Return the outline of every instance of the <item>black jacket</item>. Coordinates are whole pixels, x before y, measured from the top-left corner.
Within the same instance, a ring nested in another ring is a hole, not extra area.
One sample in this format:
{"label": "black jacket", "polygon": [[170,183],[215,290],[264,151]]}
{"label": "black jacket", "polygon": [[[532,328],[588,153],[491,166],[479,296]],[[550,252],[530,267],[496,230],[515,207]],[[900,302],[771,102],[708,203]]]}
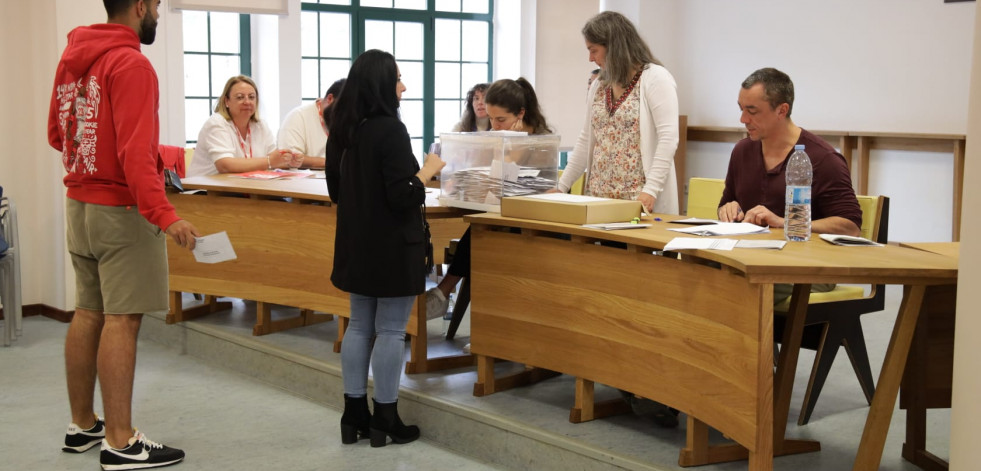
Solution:
{"label": "black jacket", "polygon": [[424,291],[426,274],[425,259],[426,242],[423,228],[422,207],[425,202],[425,186],[415,174],[419,171],[419,166],[411,150],[410,139],[404,124],[394,117],[375,117],[365,120],[359,127],[352,145],[346,151],[328,139],[326,155],[326,180],[330,198],[337,206],[337,224],[331,281],[337,288],[347,292],[376,297],[417,296]]}

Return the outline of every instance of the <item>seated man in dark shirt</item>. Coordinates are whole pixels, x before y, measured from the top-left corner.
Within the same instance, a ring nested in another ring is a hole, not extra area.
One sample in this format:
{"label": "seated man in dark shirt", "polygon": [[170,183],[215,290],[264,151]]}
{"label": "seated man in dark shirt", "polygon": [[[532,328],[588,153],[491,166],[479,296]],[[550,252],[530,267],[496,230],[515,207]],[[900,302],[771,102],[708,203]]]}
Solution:
{"label": "seated man in dark shirt", "polygon": [[[725,222],[746,222],[759,225],[780,228],[784,227],[786,163],[796,144],[803,144],[812,164],[813,172],[811,200],[812,232],[817,233],[829,233],[859,236],[862,219],[862,213],[850,181],[850,172],[844,157],[822,139],[794,124],[791,118],[794,96],[793,83],[785,73],[771,67],[754,71],[742,84],[738,99],[741,115],[740,121],[746,128],[749,137],[738,142],[732,152],[718,213],[719,219]],[[790,295],[789,285],[777,287],[774,298],[775,303]],[[825,291],[833,289],[833,285],[812,285],[812,291]]]}

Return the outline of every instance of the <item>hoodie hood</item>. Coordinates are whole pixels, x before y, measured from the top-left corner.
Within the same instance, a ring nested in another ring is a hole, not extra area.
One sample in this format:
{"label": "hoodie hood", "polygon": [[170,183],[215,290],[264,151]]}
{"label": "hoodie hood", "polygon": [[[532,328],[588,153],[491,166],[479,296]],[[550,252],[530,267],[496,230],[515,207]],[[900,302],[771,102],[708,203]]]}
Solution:
{"label": "hoodie hood", "polygon": [[77,27],[68,34],[68,43],[62,55],[62,63],[70,74],[74,76],[79,76],[87,71],[95,61],[109,50],[120,47],[128,47],[140,52],[140,45],[139,38],[134,30],[128,26],[117,24],[95,24],[97,25]]}

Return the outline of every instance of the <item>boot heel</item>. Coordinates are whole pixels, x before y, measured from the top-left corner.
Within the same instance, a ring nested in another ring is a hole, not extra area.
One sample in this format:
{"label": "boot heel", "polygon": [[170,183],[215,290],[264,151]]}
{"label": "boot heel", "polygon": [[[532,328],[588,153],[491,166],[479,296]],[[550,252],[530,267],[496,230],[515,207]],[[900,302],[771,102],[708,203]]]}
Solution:
{"label": "boot heel", "polygon": [[387,446],[387,438],[388,434],[384,431],[372,428],[370,431],[370,446],[375,448]]}
{"label": "boot heel", "polygon": [[341,428],[342,444],[355,444],[358,440],[358,430],[356,426],[345,424],[341,424]]}

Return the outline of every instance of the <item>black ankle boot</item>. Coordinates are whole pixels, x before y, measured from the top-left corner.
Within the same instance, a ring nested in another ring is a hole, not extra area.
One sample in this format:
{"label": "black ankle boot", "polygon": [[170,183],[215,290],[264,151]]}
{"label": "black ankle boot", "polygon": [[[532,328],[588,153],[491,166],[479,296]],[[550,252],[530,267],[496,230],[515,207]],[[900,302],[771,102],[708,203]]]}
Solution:
{"label": "black ankle boot", "polygon": [[387,437],[391,437],[394,444],[403,444],[411,442],[419,438],[420,434],[419,428],[414,425],[406,426],[399,417],[397,409],[397,402],[393,403],[379,403],[373,400],[374,406],[374,414],[371,419],[371,441],[370,443],[372,447],[384,447],[387,443]]}
{"label": "black ankle boot", "polygon": [[346,394],[344,394],[345,404],[344,412],[341,419],[342,444],[351,444],[355,443],[360,439],[369,438],[370,434],[371,418],[366,396],[358,397],[351,397]]}

